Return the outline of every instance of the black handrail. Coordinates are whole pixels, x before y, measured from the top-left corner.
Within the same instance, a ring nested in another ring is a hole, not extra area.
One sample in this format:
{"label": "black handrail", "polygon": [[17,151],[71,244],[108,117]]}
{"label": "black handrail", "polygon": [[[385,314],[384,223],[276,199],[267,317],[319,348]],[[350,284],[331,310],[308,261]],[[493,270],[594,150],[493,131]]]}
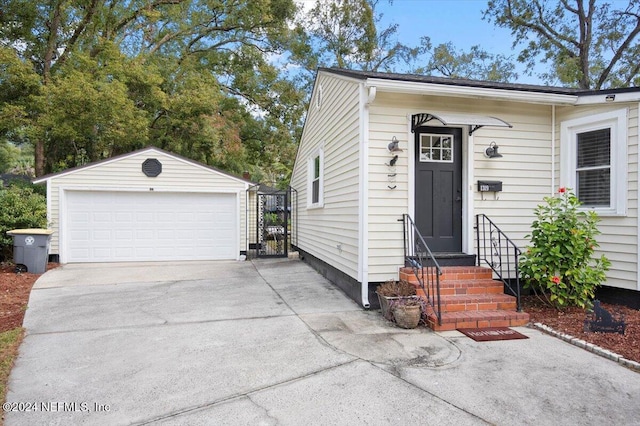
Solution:
{"label": "black handrail", "polygon": [[[521,311],[520,277],[519,268],[519,259],[521,251],[512,240],[511,241],[501,229],[484,214],[477,214],[476,219],[477,257],[477,265],[481,267],[481,262],[485,262],[491,268],[506,287],[517,300],[517,312]],[[515,289],[513,288],[512,283],[515,278]]]}
{"label": "black handrail", "polygon": [[402,220],[404,229],[403,233],[405,266],[411,267],[417,279],[427,298],[427,302],[433,309],[436,315],[438,321],[438,325],[442,325],[440,294],[440,276],[442,273],[440,266],[409,215],[404,214]]}

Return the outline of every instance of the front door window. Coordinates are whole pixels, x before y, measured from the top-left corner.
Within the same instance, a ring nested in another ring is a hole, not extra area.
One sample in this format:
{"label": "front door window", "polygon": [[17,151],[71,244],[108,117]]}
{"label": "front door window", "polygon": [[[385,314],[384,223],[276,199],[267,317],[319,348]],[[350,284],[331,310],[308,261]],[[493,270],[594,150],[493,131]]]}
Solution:
{"label": "front door window", "polygon": [[420,162],[445,162],[449,163],[453,162],[453,136],[449,135],[427,134],[420,134]]}

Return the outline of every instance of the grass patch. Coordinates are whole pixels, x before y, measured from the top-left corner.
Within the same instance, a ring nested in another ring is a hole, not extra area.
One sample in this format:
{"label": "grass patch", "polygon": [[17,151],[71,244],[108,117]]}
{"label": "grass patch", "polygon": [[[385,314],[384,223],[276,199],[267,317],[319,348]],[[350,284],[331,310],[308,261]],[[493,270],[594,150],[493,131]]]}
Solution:
{"label": "grass patch", "polygon": [[[24,330],[21,326],[14,329],[0,333],[0,399],[3,403],[6,400],[7,386],[8,379],[16,357],[18,353],[18,349],[24,334]],[[3,424],[3,419],[0,420],[0,424]]]}

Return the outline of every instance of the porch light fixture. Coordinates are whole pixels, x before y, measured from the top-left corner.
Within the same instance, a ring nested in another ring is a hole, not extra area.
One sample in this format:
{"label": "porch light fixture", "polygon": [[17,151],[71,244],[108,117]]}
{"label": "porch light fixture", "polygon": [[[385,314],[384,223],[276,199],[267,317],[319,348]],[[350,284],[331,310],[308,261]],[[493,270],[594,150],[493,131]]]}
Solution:
{"label": "porch light fixture", "polygon": [[388,150],[391,152],[402,152],[404,151],[400,148],[399,147],[399,140],[395,137],[397,136],[393,136],[391,141],[388,145]]}
{"label": "porch light fixture", "polygon": [[489,158],[501,158],[503,157],[498,151],[499,146],[497,145],[495,141],[492,141],[489,146],[485,151],[485,156]]}

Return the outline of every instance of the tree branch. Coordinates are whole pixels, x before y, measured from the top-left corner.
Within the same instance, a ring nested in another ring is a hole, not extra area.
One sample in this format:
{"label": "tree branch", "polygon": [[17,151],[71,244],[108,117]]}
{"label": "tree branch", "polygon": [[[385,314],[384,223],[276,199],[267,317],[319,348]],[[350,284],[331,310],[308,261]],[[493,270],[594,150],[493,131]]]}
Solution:
{"label": "tree branch", "polygon": [[97,10],[98,0],[92,0],[90,5],[82,20],[78,25],[70,38],[67,42],[65,48],[63,52],[56,62],[59,64],[63,64],[67,59],[70,52],[80,36],[85,30],[88,25],[95,14]]}
{"label": "tree branch", "polygon": [[[600,89],[608,77],[615,64],[620,60],[624,52],[631,44],[637,35],[640,34],[640,19],[637,15],[629,14],[637,17],[637,21],[635,27],[627,37],[624,42],[620,45],[614,54],[609,64],[601,74],[596,85],[595,89]],[[629,79],[632,79],[635,73],[631,73]],[[636,64],[635,69],[639,68]]]}

